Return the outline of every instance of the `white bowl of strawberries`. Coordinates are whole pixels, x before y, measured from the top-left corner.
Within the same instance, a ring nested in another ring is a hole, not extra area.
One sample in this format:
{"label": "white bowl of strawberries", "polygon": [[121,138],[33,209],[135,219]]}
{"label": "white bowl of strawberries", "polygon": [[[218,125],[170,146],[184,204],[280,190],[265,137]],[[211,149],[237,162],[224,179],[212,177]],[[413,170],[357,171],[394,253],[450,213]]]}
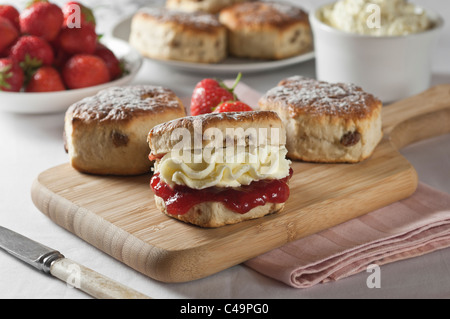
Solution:
{"label": "white bowl of strawberries", "polygon": [[70,105],[107,87],[125,85],[131,82],[141,67],[143,61],[141,55],[126,42],[115,38],[99,38],[95,30],[96,26],[95,17],[90,9],[77,2],[69,2],[62,8],[48,1],[35,1],[21,12],[9,5],[0,5],[0,76],[0,110],[17,113],[39,114],[65,111]]}

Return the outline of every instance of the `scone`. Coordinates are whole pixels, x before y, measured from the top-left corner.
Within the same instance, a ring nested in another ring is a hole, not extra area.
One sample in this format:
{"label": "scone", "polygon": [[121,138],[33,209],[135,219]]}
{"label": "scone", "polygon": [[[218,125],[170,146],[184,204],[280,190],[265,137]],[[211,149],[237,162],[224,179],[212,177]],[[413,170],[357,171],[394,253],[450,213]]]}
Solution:
{"label": "scone", "polygon": [[151,164],[148,159],[150,151],[147,141],[148,133],[155,125],[181,117],[186,116],[185,108],[175,93],[168,89],[162,87],[141,85],[143,86],[115,87],[106,89],[91,97],[86,98],[70,106],[66,113],[64,133],[65,139],[65,148],[69,155],[71,165],[80,172],[101,175],[136,175],[150,173]]}
{"label": "scone", "polygon": [[218,20],[216,16],[205,13],[190,13],[160,8],[145,8],[135,14],[132,20],[129,42],[134,47],[143,55],[150,58],[200,63],[218,63],[227,57],[227,36],[226,29]]}
{"label": "scone", "polygon": [[200,0],[202,1],[196,0],[166,0],[166,7],[170,9],[174,9],[189,12],[198,12],[198,11],[210,13],[214,14],[218,13],[222,9],[233,4],[247,1],[249,0]]}
{"label": "scone", "polygon": [[269,2],[258,1],[254,2],[246,2],[234,5],[226,8],[221,11],[219,17],[220,22],[228,28],[228,50],[230,55],[246,58],[267,59],[273,59],[275,60],[287,58],[307,52],[312,49],[312,34],[307,13],[301,9],[290,4],[278,2]]}
{"label": "scone", "polygon": [[280,119],[275,112],[253,111],[254,112],[213,113],[174,120],[154,127],[150,132],[148,137],[149,145],[152,151],[150,157],[156,160],[151,184],[154,194],[157,207],[165,214],[173,218],[202,227],[218,227],[257,218],[280,211],[289,197],[289,180],[292,175],[291,162],[286,159],[287,151],[285,147],[286,133]]}
{"label": "scone", "polygon": [[259,109],[276,111],[286,126],[288,157],[292,159],[314,162],[331,163],[356,163],[369,158],[382,138],[382,120],[381,116],[382,102],[356,85],[341,83],[329,83],[299,76],[295,76],[281,81],[278,86],[270,90],[259,100]]}

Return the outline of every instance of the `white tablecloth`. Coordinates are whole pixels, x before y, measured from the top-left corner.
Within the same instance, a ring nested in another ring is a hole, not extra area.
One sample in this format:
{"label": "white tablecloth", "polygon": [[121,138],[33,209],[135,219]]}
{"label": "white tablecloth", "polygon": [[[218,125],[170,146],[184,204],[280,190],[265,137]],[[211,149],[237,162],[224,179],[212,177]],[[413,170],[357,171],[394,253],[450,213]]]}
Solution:
{"label": "white tablecloth", "polygon": [[[381,288],[369,289],[365,283],[370,273],[362,273],[341,281],[321,285],[305,290],[290,288],[284,284],[263,276],[244,266],[239,265],[206,278],[192,282],[179,284],[168,284],[155,281],[137,272],[56,225],[36,209],[30,198],[30,186],[39,173],[57,165],[67,162],[67,156],[63,149],[63,114],[39,115],[24,115],[0,113],[1,152],[0,157],[0,225],[10,228],[60,251],[67,257],[148,295],[154,298],[303,298],[446,298],[450,297],[450,249],[445,249],[420,257],[391,264],[381,267]],[[40,273],[0,250],[0,298],[91,298],[85,294],[69,287],[60,281]],[[414,165],[419,174],[420,180],[450,194],[450,134],[407,147],[402,152]],[[176,71],[154,62],[147,61],[134,82],[168,86],[181,96],[189,96],[196,82],[202,79],[203,75]],[[100,31],[107,34],[115,24],[149,1],[122,0],[118,1],[84,1],[96,9]],[[272,87],[282,78],[297,74],[314,77],[315,68],[314,60],[308,62],[261,74],[244,74],[244,82],[262,92]],[[433,57],[433,84],[450,83],[450,66],[448,59],[450,48],[450,28],[447,24],[437,50]],[[450,2],[442,0],[417,1],[416,2],[441,13],[450,22]],[[327,1],[298,1],[310,8]],[[7,1],[21,8],[26,1]],[[60,4],[66,1],[54,1]]]}

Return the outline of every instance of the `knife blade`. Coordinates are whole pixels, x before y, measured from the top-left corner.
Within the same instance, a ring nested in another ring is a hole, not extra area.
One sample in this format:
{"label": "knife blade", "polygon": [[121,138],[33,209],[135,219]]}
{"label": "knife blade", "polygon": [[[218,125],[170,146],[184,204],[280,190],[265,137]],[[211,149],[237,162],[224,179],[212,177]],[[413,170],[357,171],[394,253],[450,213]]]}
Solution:
{"label": "knife blade", "polygon": [[149,297],[138,292],[117,282],[67,258],[58,251],[35,241],[4,227],[0,226],[0,247],[10,254],[40,271],[66,282],[69,286],[77,288],[93,297],[101,299],[150,299]]}

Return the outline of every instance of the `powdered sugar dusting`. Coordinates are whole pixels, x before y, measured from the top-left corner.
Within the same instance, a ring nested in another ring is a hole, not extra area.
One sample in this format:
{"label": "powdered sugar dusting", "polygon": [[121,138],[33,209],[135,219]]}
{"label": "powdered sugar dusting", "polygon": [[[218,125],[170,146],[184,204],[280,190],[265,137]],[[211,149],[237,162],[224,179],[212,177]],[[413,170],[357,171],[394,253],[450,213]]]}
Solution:
{"label": "powdered sugar dusting", "polygon": [[382,103],[372,95],[364,91],[359,87],[353,84],[347,83],[330,83],[307,78],[300,76],[295,76],[284,80],[276,87],[268,91],[263,99],[270,103],[274,103],[278,105],[286,105],[289,109],[290,113],[294,115],[301,113],[343,116],[352,116],[363,117],[370,113],[373,107]]}
{"label": "powdered sugar dusting", "polygon": [[178,109],[183,107],[180,103],[174,92],[169,89],[160,86],[138,85],[139,86],[119,87],[113,87],[100,91],[97,95],[83,99],[70,107],[70,111],[73,113],[73,117],[88,121],[91,120],[99,121],[114,120],[127,120],[139,113],[146,112],[158,112],[172,108]]}
{"label": "powdered sugar dusting", "polygon": [[276,112],[272,111],[250,111],[248,112],[235,112],[213,113],[209,113],[196,116],[188,116],[172,120],[168,122],[157,125],[151,131],[151,135],[161,135],[180,127],[188,128],[193,128],[196,126],[200,127],[204,130],[210,127],[216,127],[219,123],[224,122],[231,125],[231,127],[239,127],[240,123],[263,121],[270,121],[272,125],[276,125],[277,122],[282,123]]}
{"label": "powdered sugar dusting", "polygon": [[305,11],[300,8],[290,4],[281,2],[259,1],[255,2],[246,2],[238,4],[230,8],[238,18],[238,19],[247,23],[255,23],[259,24],[264,23],[270,23],[281,24],[290,23],[294,21],[308,21],[308,17]]}
{"label": "powdered sugar dusting", "polygon": [[140,12],[148,15],[161,22],[169,22],[169,21],[198,28],[201,29],[205,29],[213,27],[222,27],[217,17],[217,16],[211,14],[199,12],[184,12],[176,10],[171,10],[164,8],[157,8],[149,7],[147,8],[142,8]]}

